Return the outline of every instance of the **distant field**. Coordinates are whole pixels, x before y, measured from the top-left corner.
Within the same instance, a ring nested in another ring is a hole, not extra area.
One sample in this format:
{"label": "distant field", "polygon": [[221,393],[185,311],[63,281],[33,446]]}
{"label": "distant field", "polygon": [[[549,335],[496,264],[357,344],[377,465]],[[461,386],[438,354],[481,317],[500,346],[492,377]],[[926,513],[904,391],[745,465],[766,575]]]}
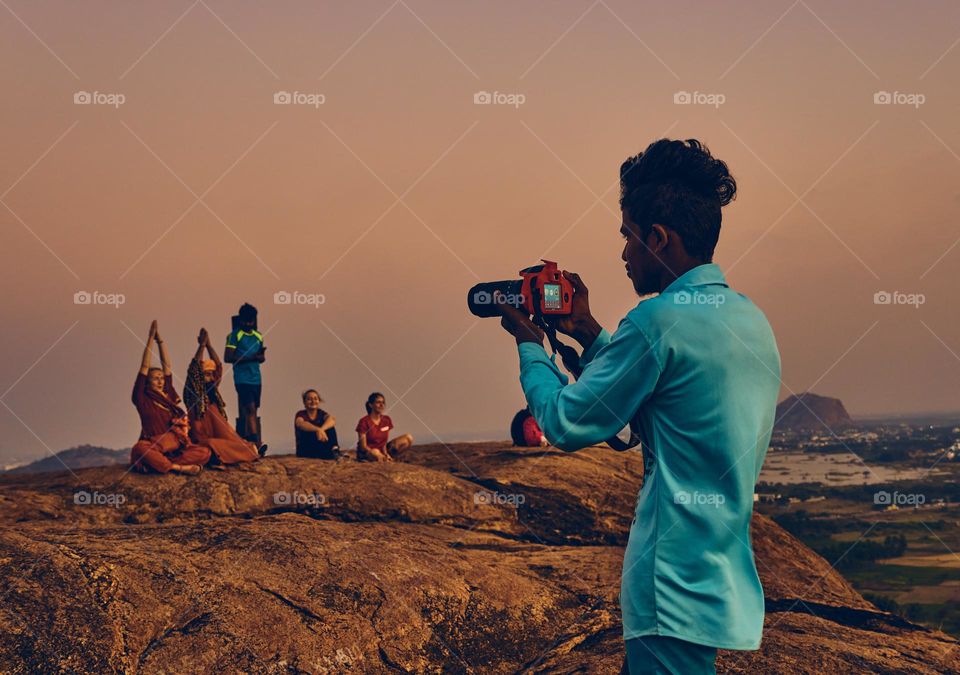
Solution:
{"label": "distant field", "polygon": [[950,553],[946,553],[935,555],[906,555],[894,559],[880,560],[876,562],[886,565],[900,565],[914,567],[935,567],[955,569],[960,569],[960,556]]}
{"label": "distant field", "polygon": [[892,591],[904,591],[919,585],[930,586],[935,586],[948,581],[960,581],[960,569],[936,566],[927,567],[887,564],[880,564],[847,571],[844,575],[860,587],[869,590]]}
{"label": "distant field", "polygon": [[899,604],[904,605],[913,603],[924,604],[935,604],[950,603],[955,606],[960,600],[960,579],[933,586],[917,586],[910,590],[895,594],[894,598]]}
{"label": "distant field", "polygon": [[[946,428],[910,429],[908,438],[889,437],[876,448],[839,440],[823,451],[790,445],[797,439],[787,439],[777,451],[768,452],[756,491],[771,501],[758,502],[757,510],[773,518],[824,557],[865,596],[883,610],[894,612],[912,621],[960,635],[960,461],[947,461],[939,450],[960,439],[952,418]],[[877,506],[879,490],[887,493],[885,503],[899,504],[900,508],[888,511]]]}
{"label": "distant field", "polygon": [[[896,612],[912,621],[941,629],[960,637],[960,510],[955,503],[944,507],[902,508],[893,512],[875,509],[872,490],[851,485],[837,489],[836,485],[797,487],[782,485],[760,487],[758,491],[801,497],[822,496],[827,499],[794,503],[766,503],[758,505],[758,510],[775,518],[794,518],[795,533],[812,548],[829,551],[830,561],[845,560],[839,571],[861,592],[883,609]],[[891,536],[905,537],[907,547],[901,556],[851,564],[859,545],[876,546]],[[914,484],[902,484],[897,488],[905,492],[924,492],[924,487]],[[825,462],[819,471],[823,475],[837,470],[836,462]],[[930,476],[942,486],[944,476]],[[951,474],[958,475],[956,464],[949,466]]]}

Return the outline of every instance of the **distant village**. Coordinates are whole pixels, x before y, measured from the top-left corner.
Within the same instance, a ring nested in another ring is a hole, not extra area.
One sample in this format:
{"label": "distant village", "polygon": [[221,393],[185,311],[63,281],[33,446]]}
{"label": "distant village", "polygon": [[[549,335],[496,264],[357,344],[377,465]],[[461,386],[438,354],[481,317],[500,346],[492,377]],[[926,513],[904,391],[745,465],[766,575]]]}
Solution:
{"label": "distant village", "polygon": [[[768,453],[798,452],[823,454],[846,453],[855,455],[865,462],[876,466],[887,465],[924,470],[929,477],[936,468],[939,475],[949,468],[951,476],[960,471],[960,426],[912,423],[878,423],[874,425],[861,423],[845,425],[843,429],[829,430],[821,425],[820,430],[794,429],[777,429],[772,436]],[[882,490],[874,503],[875,510],[894,511],[905,509],[932,509],[943,508],[955,504],[948,497],[939,496],[903,503],[892,498],[884,499]],[[762,482],[753,500],[761,504],[791,505],[821,502],[828,498],[822,494],[784,494],[782,490],[765,492]],[[946,478],[946,483],[956,483],[956,478]]]}
{"label": "distant village", "polygon": [[782,451],[814,451],[823,453],[838,452],[852,452],[861,456],[867,455],[875,461],[908,462],[912,459],[933,459],[941,461],[957,461],[960,456],[960,426],[915,425],[901,423],[895,425],[885,424],[869,427],[858,425],[833,431],[823,428],[819,430],[787,429],[775,430],[772,436],[769,450],[773,452]]}

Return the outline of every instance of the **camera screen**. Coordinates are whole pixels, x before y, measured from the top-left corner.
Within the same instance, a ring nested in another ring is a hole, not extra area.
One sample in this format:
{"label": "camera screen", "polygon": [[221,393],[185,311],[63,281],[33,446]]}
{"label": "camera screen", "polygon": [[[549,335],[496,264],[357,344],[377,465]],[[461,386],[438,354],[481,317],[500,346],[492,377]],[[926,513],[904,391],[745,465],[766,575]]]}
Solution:
{"label": "camera screen", "polygon": [[543,301],[545,310],[559,310],[562,308],[561,293],[561,288],[559,284],[543,284]]}

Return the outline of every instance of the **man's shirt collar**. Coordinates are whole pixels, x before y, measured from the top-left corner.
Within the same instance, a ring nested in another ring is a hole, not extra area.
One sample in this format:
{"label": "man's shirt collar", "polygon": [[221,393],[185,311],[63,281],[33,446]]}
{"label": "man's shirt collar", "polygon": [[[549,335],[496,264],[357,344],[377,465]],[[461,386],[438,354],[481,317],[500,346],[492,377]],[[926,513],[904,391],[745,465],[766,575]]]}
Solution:
{"label": "man's shirt collar", "polygon": [[724,276],[718,265],[711,263],[705,263],[697,266],[689,270],[677,278],[664,289],[663,293],[671,292],[675,292],[681,289],[709,285],[717,285],[728,286]]}

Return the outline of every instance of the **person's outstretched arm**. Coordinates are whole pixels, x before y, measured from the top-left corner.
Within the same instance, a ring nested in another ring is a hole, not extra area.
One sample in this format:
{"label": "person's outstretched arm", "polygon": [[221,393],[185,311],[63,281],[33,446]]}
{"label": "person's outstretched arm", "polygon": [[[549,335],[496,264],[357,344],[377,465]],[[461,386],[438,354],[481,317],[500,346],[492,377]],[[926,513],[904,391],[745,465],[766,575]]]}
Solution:
{"label": "person's outstretched arm", "polygon": [[151,366],[151,346],[156,328],[156,321],[154,320],[151,324],[141,361],[140,367],[134,383],[131,399],[133,404],[139,408],[144,402],[146,398],[145,386],[147,375]]}
{"label": "person's outstretched arm", "polygon": [[198,347],[193,358],[196,361],[201,362],[203,358],[203,354],[207,343],[208,337],[205,329],[201,328],[200,332],[198,335]]}
{"label": "person's outstretched arm", "polygon": [[217,353],[211,342],[209,335],[204,328],[204,334],[207,353],[215,365],[215,380],[217,385],[219,386],[222,380],[223,374],[223,363]]}
{"label": "person's outstretched arm", "polygon": [[212,361],[219,366],[222,366],[222,362],[211,342],[208,334],[204,329],[204,334],[206,349],[209,356]]}
{"label": "person's outstretched arm", "polygon": [[165,376],[172,376],[172,371],[169,360],[164,341],[162,339],[159,334],[158,329],[155,329],[153,337],[157,344],[160,355],[161,365]]}
{"label": "person's outstretched arm", "polygon": [[624,318],[614,335],[587,362],[579,380],[571,384],[549,358],[541,345],[527,341],[518,345],[522,388],[531,410],[551,444],[568,452],[603,442],[625,427],[654,390],[663,369],[655,348],[641,328],[629,317]]}
{"label": "person's outstretched arm", "polygon": [[151,366],[151,343],[155,338],[157,327],[157,322],[155,319],[151,324],[141,361],[139,373],[143,375],[147,374]]}
{"label": "person's outstretched arm", "polygon": [[662,362],[656,350],[657,344],[650,340],[637,321],[636,308],[622,320],[615,335],[608,340],[598,323],[592,339],[581,342],[586,350],[581,362],[584,367],[579,380],[571,385],[543,349],[543,331],[532,322],[527,313],[501,302],[502,325],[516,340],[520,357],[521,384],[531,411],[550,443],[566,451],[571,451],[602,442],[611,437],[628,424],[640,406],[654,391],[662,370]]}

